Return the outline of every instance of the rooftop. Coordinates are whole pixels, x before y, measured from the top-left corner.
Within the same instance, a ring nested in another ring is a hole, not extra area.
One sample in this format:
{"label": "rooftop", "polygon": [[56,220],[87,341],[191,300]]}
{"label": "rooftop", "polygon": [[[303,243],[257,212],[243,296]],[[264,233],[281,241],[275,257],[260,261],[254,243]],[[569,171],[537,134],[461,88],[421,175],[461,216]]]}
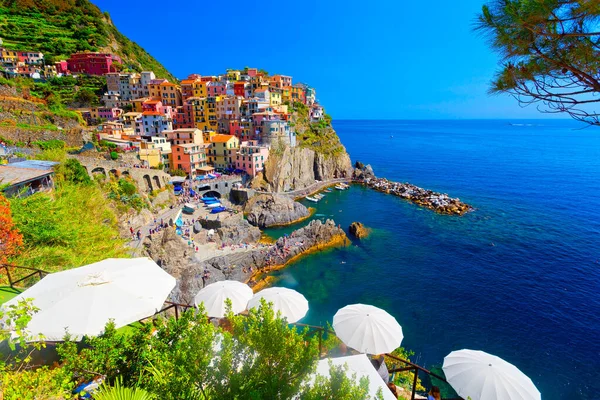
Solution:
{"label": "rooftop", "polygon": [[227,142],[236,136],[230,135],[225,135],[219,134],[211,137],[211,142],[216,143],[223,143]]}
{"label": "rooftop", "polygon": [[0,181],[3,184],[15,185],[28,182],[54,173],[53,169],[27,168],[17,167],[13,166],[21,163],[13,163],[15,164],[4,165],[0,165]]}
{"label": "rooftop", "polygon": [[27,160],[23,161],[7,164],[12,167],[25,168],[43,170],[52,170],[55,165],[60,164],[57,162],[50,161],[32,160]]}

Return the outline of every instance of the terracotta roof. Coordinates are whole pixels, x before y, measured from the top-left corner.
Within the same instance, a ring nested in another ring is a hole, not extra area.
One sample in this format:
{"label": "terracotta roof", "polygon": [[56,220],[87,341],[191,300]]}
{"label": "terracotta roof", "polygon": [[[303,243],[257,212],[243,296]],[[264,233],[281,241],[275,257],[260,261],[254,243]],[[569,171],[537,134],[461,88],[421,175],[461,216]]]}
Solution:
{"label": "terracotta roof", "polygon": [[158,100],[146,100],[148,101],[144,101],[144,103],[149,104],[156,104],[162,101]]}
{"label": "terracotta roof", "polygon": [[235,137],[236,136],[230,135],[225,135],[219,134],[211,137],[211,142],[216,143],[225,143]]}
{"label": "terracotta roof", "polygon": [[162,86],[177,86],[177,85],[170,82],[165,82],[160,84]]}
{"label": "terracotta roof", "polygon": [[163,114],[159,112],[153,111],[146,111],[142,113],[142,115],[147,116],[153,115],[158,116],[162,116]]}

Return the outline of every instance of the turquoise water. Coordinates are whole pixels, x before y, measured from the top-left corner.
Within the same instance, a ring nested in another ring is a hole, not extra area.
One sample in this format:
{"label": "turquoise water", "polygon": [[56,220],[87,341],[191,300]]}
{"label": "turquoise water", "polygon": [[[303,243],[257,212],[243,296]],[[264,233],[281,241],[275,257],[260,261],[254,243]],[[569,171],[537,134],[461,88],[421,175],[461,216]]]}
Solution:
{"label": "turquoise water", "polygon": [[[570,121],[486,121],[338,121],[333,124],[354,161],[371,163],[377,175],[447,193],[474,205],[476,211],[463,217],[441,216],[400,199],[357,186],[343,192],[334,191],[318,204],[315,218],[332,218],[344,227],[357,220],[374,229],[370,237],[347,248],[330,250],[305,257],[277,274],[281,285],[297,289],[309,299],[310,313],[300,322],[324,324],[344,305],[360,302],[376,305],[393,314],[405,330],[403,345],[416,353],[413,360],[427,367],[441,366],[444,356],[453,350],[466,348],[483,350],[495,354],[516,365],[533,380],[545,399],[600,399],[600,189],[600,128],[578,129],[582,126]],[[276,237],[297,227],[269,230]]]}

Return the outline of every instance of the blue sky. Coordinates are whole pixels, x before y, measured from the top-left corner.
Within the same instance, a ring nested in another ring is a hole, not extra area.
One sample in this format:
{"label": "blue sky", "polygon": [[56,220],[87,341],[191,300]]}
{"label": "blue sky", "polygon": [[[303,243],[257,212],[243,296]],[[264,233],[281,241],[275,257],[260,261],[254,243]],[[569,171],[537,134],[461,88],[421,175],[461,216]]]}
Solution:
{"label": "blue sky", "polygon": [[482,37],[472,31],[472,23],[485,0],[378,1],[359,2],[355,0],[337,1],[320,0],[278,1],[263,0],[258,2],[239,1],[129,0],[91,0],[104,11],[108,11],[120,31],[143,47],[180,79],[193,72],[208,75],[223,73],[228,68],[258,67],[268,71],[293,76],[295,82],[305,82],[316,88],[318,99],[335,119],[446,119],[495,118],[548,118],[533,107],[523,109],[509,96],[488,96],[487,91],[488,84],[497,68],[498,56],[490,50]]}

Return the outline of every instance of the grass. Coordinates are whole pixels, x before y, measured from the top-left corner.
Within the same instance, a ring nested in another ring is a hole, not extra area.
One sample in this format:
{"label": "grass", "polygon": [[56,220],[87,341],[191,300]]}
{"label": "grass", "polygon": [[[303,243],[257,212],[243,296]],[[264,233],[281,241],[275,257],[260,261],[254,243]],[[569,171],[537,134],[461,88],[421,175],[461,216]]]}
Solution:
{"label": "grass", "polygon": [[24,237],[24,247],[20,256],[11,261],[15,264],[38,268],[51,272],[63,270],[85,265],[111,257],[120,258],[128,256],[124,241],[119,235],[116,215],[110,202],[96,185],[79,185],[65,182],[59,185],[53,193],[39,193],[26,198],[11,198],[10,202],[13,218]]}
{"label": "grass", "polygon": [[15,297],[22,292],[18,289],[11,288],[10,286],[0,286],[0,305],[1,305],[5,303]]}
{"label": "grass", "polygon": [[123,60],[124,67],[135,71],[152,70],[159,76],[175,81],[177,80],[155,59],[142,48],[120,33],[108,20],[98,7],[86,0],[70,1],[55,0],[29,1],[0,0],[0,30],[5,47],[11,50],[22,50],[41,51],[49,63],[67,58],[73,53],[80,51],[109,51],[109,45],[116,42],[118,46],[116,52]]}

